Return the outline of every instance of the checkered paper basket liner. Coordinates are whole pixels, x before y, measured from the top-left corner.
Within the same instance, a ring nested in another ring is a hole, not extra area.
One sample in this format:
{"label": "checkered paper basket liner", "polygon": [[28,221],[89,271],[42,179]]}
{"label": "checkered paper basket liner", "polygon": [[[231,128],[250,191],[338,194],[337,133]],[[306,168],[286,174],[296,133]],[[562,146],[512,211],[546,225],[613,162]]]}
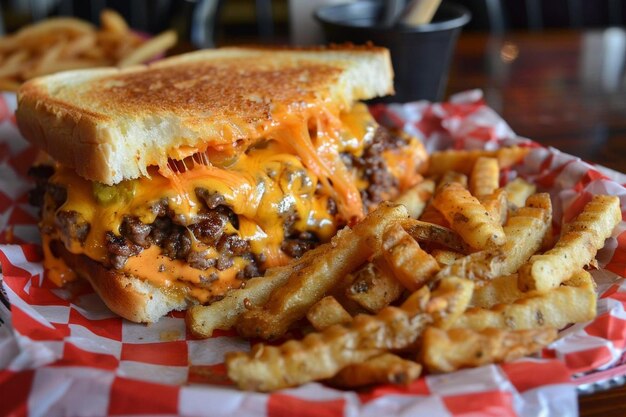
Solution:
{"label": "checkered paper basket liner", "polygon": [[[597,257],[602,269],[593,272],[600,296],[597,319],[570,327],[538,357],[440,375],[428,375],[406,387],[386,385],[363,392],[339,391],[317,383],[269,394],[236,391],[226,377],[223,356],[228,351],[250,349],[249,343],[230,332],[219,332],[208,340],[196,340],[186,332],[182,313],[174,313],[149,326],[131,323],[112,315],[89,287],[59,289],[44,278],[34,209],[26,203],[30,185],[24,174],[37,154],[19,134],[14,121],[15,95],[0,95],[0,257],[4,290],[11,304],[10,311],[0,303],[0,415],[58,416],[65,415],[133,415],[137,414],[231,416],[390,416],[413,415],[444,416],[482,415],[507,416],[577,416],[577,388],[626,374],[626,279],[626,223],[622,221]],[[519,174],[553,195],[556,220],[573,218],[594,194],[608,193],[621,197],[622,213],[626,213],[626,176],[517,137],[500,117],[482,101],[481,92],[473,91],[454,96],[450,102],[434,104],[425,102],[372,107],[372,112],[382,124],[401,128],[423,140],[430,150],[446,148],[463,149],[495,149],[503,145],[519,144],[533,148],[522,164],[506,173],[511,178]]]}

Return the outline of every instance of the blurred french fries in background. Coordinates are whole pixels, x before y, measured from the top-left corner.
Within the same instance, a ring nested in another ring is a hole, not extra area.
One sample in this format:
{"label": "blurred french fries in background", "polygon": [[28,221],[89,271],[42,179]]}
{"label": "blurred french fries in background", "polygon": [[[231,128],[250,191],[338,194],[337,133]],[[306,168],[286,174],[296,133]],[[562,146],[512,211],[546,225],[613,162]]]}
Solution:
{"label": "blurred french fries in background", "polygon": [[521,162],[531,149],[514,146],[499,149],[495,151],[475,150],[450,150],[435,152],[430,155],[430,161],[428,167],[428,175],[441,175],[449,171],[453,171],[467,175],[470,175],[477,159],[483,157],[496,158],[498,162],[500,169],[508,168]]}
{"label": "blurred french fries in background", "polygon": [[[443,372],[511,360],[540,351],[557,337],[557,331],[570,324],[588,321],[595,317],[597,296],[592,275],[582,268],[592,262],[596,253],[621,219],[617,197],[595,196],[575,220],[565,225],[559,242],[552,248],[552,204],[548,193],[535,193],[536,187],[519,178],[504,187],[499,186],[500,169],[520,162],[528,150],[516,147],[493,151],[448,151],[434,154],[448,171],[442,171],[431,161],[431,169],[436,177],[425,179],[395,201],[407,204],[409,210],[386,202],[351,229],[345,228],[329,244],[321,245],[287,267],[270,269],[264,278],[251,278],[243,290],[235,290],[213,305],[193,307],[186,316],[193,333],[206,336],[215,328],[236,327],[242,336],[268,339],[285,337],[304,316],[315,329],[301,340],[288,340],[279,345],[256,344],[250,353],[228,353],[226,363],[229,377],[242,389],[270,391],[319,380],[334,386],[353,389],[374,384],[389,383],[406,384],[419,376],[423,365],[429,372]],[[551,269],[547,277],[533,270],[544,261]]]}
{"label": "blurred french fries in background", "polygon": [[105,9],[100,16],[100,30],[89,23],[76,18],[64,17],[50,18],[23,28],[14,34],[0,38],[0,91],[16,91],[23,82],[31,78],[61,71],[108,66],[127,66],[143,63],[162,54],[176,43],[177,37],[173,31],[167,31],[149,40],[131,31],[125,20],[117,12]]}

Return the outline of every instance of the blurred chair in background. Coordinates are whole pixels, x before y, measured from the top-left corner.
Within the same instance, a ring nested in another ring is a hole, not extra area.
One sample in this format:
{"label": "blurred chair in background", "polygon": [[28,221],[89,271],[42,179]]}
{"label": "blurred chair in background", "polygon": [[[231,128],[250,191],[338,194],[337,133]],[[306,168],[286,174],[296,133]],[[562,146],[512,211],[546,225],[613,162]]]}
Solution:
{"label": "blurred chair in background", "polygon": [[570,28],[599,28],[619,25],[623,25],[626,20],[624,14],[626,0],[453,0],[463,4],[471,10],[473,18],[469,26],[470,29],[489,30],[495,33],[500,33],[510,30],[528,30],[535,31],[547,29]]}

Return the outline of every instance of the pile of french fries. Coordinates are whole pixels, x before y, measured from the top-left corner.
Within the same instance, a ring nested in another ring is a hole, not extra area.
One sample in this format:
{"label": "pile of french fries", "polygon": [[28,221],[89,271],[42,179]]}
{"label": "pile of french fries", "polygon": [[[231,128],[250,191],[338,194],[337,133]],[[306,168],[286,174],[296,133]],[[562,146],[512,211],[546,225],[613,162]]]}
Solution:
{"label": "pile of french fries", "polygon": [[161,54],[176,43],[177,37],[175,31],[166,31],[150,39],[146,39],[131,31],[123,17],[114,11],[106,9],[100,15],[101,25],[100,29],[83,20],[63,17],[47,19],[23,28],[11,36],[0,37],[0,91],[16,91],[22,82],[35,77],[67,70],[108,66],[117,66],[124,67],[143,63]]}
{"label": "pile of french fries", "polygon": [[[464,368],[511,360],[537,352],[555,340],[558,330],[572,323],[589,321],[596,316],[596,296],[594,280],[584,268],[594,264],[596,254],[622,218],[617,196],[595,196],[572,222],[562,225],[560,236],[553,236],[551,199],[547,193],[536,193],[535,186],[519,178],[500,188],[501,170],[520,162],[529,150],[513,146],[496,151],[446,151],[432,154],[426,178],[393,203],[384,203],[351,229],[344,229],[328,243],[320,246],[286,266],[268,270],[265,277],[249,279],[244,288],[231,292],[213,305],[192,307],[187,314],[188,327],[196,336],[209,337],[215,329],[236,328],[241,336],[258,339],[289,339],[280,345],[259,343],[248,352],[232,352],[226,355],[227,374],[242,390],[271,391],[315,381],[323,381],[333,386],[353,388],[382,383],[407,384],[420,376],[423,368],[432,373],[449,372]],[[309,333],[300,340],[291,339],[295,327]]]}

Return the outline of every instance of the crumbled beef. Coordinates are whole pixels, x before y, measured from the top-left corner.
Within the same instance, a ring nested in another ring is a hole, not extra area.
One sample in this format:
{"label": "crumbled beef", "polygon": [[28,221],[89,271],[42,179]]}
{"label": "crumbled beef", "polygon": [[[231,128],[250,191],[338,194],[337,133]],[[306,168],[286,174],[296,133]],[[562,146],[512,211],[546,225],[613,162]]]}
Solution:
{"label": "crumbled beef", "polygon": [[257,266],[257,262],[252,262],[244,267],[243,272],[243,276],[248,279],[249,278],[256,277],[261,275],[261,273]]}
{"label": "crumbled beef", "polygon": [[225,270],[233,266],[234,262],[234,261],[231,257],[226,254],[222,253],[217,259],[216,268],[221,271]]}
{"label": "crumbled beef", "polygon": [[55,217],[55,225],[61,232],[64,238],[68,240],[76,240],[83,244],[90,230],[90,226],[77,211],[59,211]]}
{"label": "crumbled beef", "polygon": [[188,234],[189,233],[185,227],[174,224],[172,224],[168,235],[162,242],[161,246],[163,254],[173,259],[186,259],[191,249],[191,239]]}
{"label": "crumbled beef", "polygon": [[151,242],[149,238],[152,231],[152,226],[142,223],[137,217],[125,216],[120,228],[120,234],[128,239],[135,244],[146,248],[150,246]]}
{"label": "crumbled beef", "polygon": [[152,228],[150,235],[150,240],[158,246],[162,246],[163,243],[168,236],[172,226],[172,222],[170,218],[166,217],[157,217],[153,223],[151,224]]}
{"label": "crumbled beef", "polygon": [[257,266],[257,262],[251,262],[251,263],[247,265],[241,270],[236,274],[236,278],[240,280],[249,279],[249,278],[261,276],[261,273]]}
{"label": "crumbled beef", "polygon": [[159,217],[163,217],[167,215],[168,213],[168,205],[167,200],[163,199],[160,200],[152,204],[151,209],[152,213]]}
{"label": "crumbled beef", "polygon": [[228,215],[216,210],[212,210],[203,214],[202,219],[197,223],[191,225],[189,229],[197,239],[208,245],[213,246],[219,241],[223,234],[224,229],[228,221]]}
{"label": "crumbled beef", "polygon": [[202,270],[206,270],[207,269],[215,266],[217,261],[216,259],[207,257],[208,254],[207,251],[190,251],[186,259],[188,264],[194,268]]}
{"label": "crumbled beef", "polygon": [[283,231],[285,236],[290,236],[293,232],[295,223],[299,218],[298,214],[296,213],[294,209],[291,209],[284,213],[283,213],[281,217],[283,221]]}
{"label": "crumbled beef", "polygon": [[406,144],[406,138],[399,134],[395,134],[391,131],[383,127],[378,127],[369,145],[364,150],[362,156],[358,158],[348,155],[352,160],[350,165],[360,170],[362,174],[368,181],[368,186],[360,193],[365,206],[368,210],[389,197],[390,191],[397,188],[397,179],[391,174],[383,157],[383,152],[390,149],[395,149]]}
{"label": "crumbled beef", "polygon": [[220,194],[215,192],[211,192],[203,188],[198,187],[195,191],[198,198],[204,201],[209,209],[214,209],[220,206],[225,204],[225,198]]}
{"label": "crumbled beef", "polygon": [[313,248],[319,244],[319,240],[317,238],[314,234],[308,232],[304,232],[295,237],[289,237],[284,240],[281,246],[281,250],[289,256],[293,258],[298,258],[302,256],[305,252]]}
{"label": "crumbled beef", "polygon": [[106,246],[109,257],[109,262],[114,269],[122,269],[129,257],[137,255],[142,251],[142,247],[134,244],[124,237],[122,236],[118,236],[111,232],[106,232]]}
{"label": "crumbled beef", "polygon": [[[212,268],[224,270],[234,266],[234,257],[243,257],[248,263],[236,276],[239,280],[260,275],[262,267],[266,260],[266,254],[252,255],[249,242],[234,234],[225,234],[228,223],[238,230],[239,218],[227,204],[223,195],[197,187],[196,194],[203,204],[198,215],[190,224],[189,219],[178,216],[169,208],[167,200],[163,199],[152,203],[151,210],[156,217],[152,224],[144,224],[137,217],[127,216],[123,219],[118,235],[111,232],[107,233],[105,242],[110,266],[117,269],[122,268],[129,257],[139,254],[143,249],[153,245],[159,246],[163,254],[173,259],[183,260],[196,269],[205,270]],[[347,154],[341,154],[342,158],[348,167],[356,169],[369,184],[362,194],[364,203],[367,209],[388,197],[390,191],[397,187],[396,180],[389,172],[382,156],[383,151],[405,145],[407,139],[383,128],[378,128],[371,141],[365,148],[360,158]],[[312,233],[302,232],[295,227],[299,219],[297,211],[287,208],[281,215],[283,223],[284,241],[280,248],[289,256],[297,258],[319,244],[319,238]],[[30,171],[38,185],[32,193],[31,201],[41,205],[43,189],[48,193],[55,209],[61,207],[67,199],[67,192],[63,187],[47,182],[53,171],[51,167],[35,167]],[[84,242],[89,231],[89,226],[75,211],[58,211],[56,225],[65,238]],[[216,252],[204,250],[194,250],[192,243],[194,239],[214,248]],[[337,202],[329,197],[327,203],[328,212],[332,215],[337,214]],[[214,273],[207,273],[206,280],[209,284],[215,277]],[[321,182],[316,190],[321,191]],[[298,179],[293,175],[293,181]]]}
{"label": "crumbled beef", "polygon": [[223,254],[239,256],[244,254],[249,251],[249,246],[248,242],[242,239],[238,235],[232,234],[234,235],[225,235],[221,237],[216,247],[219,252]]}
{"label": "crumbled beef", "polygon": [[219,279],[219,275],[217,273],[213,272],[208,275],[209,276],[201,275],[200,276],[200,283],[203,285],[208,285],[218,280]]}

